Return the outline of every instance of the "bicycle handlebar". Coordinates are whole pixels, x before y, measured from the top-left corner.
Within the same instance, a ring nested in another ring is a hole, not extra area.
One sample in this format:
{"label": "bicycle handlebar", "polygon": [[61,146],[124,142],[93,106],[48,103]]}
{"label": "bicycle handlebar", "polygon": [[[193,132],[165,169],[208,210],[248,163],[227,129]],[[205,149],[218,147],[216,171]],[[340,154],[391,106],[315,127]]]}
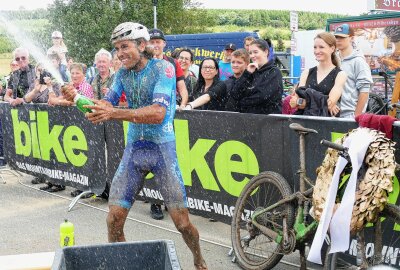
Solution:
{"label": "bicycle handlebar", "polygon": [[331,142],[324,139],[322,140],[321,140],[320,144],[336,150],[338,151],[345,152],[349,149],[348,148],[343,146],[342,145]]}

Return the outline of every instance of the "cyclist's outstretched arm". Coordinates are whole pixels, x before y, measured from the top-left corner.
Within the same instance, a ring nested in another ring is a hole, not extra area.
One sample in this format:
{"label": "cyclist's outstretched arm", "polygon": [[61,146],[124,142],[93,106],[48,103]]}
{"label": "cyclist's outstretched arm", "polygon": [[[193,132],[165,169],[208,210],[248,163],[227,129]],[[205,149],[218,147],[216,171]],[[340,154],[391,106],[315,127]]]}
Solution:
{"label": "cyclist's outstretched arm", "polygon": [[122,120],[131,122],[135,123],[154,124],[161,124],[163,121],[166,114],[166,107],[156,103],[152,104],[152,105],[136,109],[121,109],[109,106],[105,106],[98,101],[94,101],[95,105],[93,106],[84,106],[93,110],[93,113],[87,113],[86,116],[91,123],[97,123],[104,122],[110,120]]}

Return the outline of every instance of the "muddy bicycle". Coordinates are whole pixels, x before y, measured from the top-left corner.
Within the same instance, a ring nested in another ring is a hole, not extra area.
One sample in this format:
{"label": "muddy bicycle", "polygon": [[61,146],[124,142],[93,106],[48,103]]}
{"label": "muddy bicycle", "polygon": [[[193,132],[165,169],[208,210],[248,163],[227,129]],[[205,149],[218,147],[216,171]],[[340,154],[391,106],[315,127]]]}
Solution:
{"label": "muddy bicycle", "polygon": [[[278,173],[270,171],[263,172],[252,178],[242,191],[236,203],[231,226],[231,238],[236,260],[241,267],[248,270],[271,269],[286,255],[298,250],[300,255],[300,263],[301,269],[306,269],[307,246],[311,243],[319,222],[311,218],[310,211],[314,184],[307,175],[305,160],[305,138],[307,134],[318,132],[315,130],[306,128],[296,123],[292,123],[289,127],[299,134],[300,154],[299,152],[300,166],[298,172],[300,179],[299,192],[294,192],[286,179]],[[368,225],[368,237],[364,237],[363,230],[357,239],[357,256],[348,256],[336,253],[323,255],[325,269],[366,269],[370,266],[383,263],[399,265],[400,255],[399,249],[400,243],[400,235],[391,233],[392,237],[385,237],[386,251],[383,245],[382,238],[385,228],[384,223],[390,227],[400,223],[400,208],[395,205],[387,204],[374,225]],[[338,151],[345,157],[346,149],[341,145],[322,140],[323,144]],[[393,252],[387,252],[390,246]],[[368,250],[372,243],[374,248]],[[371,228],[374,233],[369,233]]]}

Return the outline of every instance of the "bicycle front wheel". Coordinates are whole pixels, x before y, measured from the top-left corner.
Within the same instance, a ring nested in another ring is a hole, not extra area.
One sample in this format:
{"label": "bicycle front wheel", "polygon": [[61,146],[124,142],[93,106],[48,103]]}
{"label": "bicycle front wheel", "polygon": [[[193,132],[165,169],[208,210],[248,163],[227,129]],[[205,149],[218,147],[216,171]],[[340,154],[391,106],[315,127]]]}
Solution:
{"label": "bicycle front wheel", "polygon": [[[357,269],[366,269],[373,266],[384,264],[398,268],[400,264],[400,231],[399,233],[400,225],[400,207],[396,205],[388,204],[382,212],[381,215],[381,228],[371,227],[367,226],[364,230],[365,241],[364,242],[366,258],[367,258],[367,265],[359,265],[356,258],[357,250],[357,245],[356,240],[352,240],[349,251],[345,253],[338,253],[330,254],[326,258],[325,265],[325,269],[329,270],[344,269],[348,270]],[[378,245],[382,246],[381,253],[379,250]]]}
{"label": "bicycle front wheel", "polygon": [[[271,269],[279,262],[283,255],[282,249],[282,245],[265,235],[254,226],[251,221],[251,217],[256,213],[278,202],[282,199],[292,194],[291,188],[285,179],[279,174],[272,172],[263,172],[251,179],[249,183],[244,188],[236,203],[234,215],[232,219],[231,232],[232,245],[239,265],[245,269],[251,270],[262,269]],[[281,234],[283,230],[283,219],[286,218],[286,223],[288,228],[292,228],[294,221],[294,205],[291,203],[286,203],[275,207],[257,217],[257,222],[262,225],[272,230]]]}

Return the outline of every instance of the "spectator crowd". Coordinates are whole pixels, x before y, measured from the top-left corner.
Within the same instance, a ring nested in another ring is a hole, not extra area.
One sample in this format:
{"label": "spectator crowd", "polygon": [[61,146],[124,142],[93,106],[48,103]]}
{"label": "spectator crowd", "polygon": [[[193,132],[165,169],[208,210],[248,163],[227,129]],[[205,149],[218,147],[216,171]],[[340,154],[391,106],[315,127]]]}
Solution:
{"label": "spectator crowd", "polygon": [[[194,54],[191,48],[180,48],[169,57],[164,52],[167,42],[163,32],[158,29],[149,29],[150,43],[154,50],[154,57],[171,63],[175,69],[177,106],[177,110],[210,110],[257,114],[293,114],[317,116],[354,118],[366,111],[370,86],[372,82],[371,71],[361,52],[353,46],[354,30],[345,24],[336,28],[334,33],[323,32],[314,37],[314,53],[319,65],[302,72],[299,82],[285,98],[284,93],[282,73],[275,63],[275,57],[271,43],[262,39],[246,38],[242,44],[228,43],[224,48],[222,60],[211,58],[204,58],[198,66],[194,64]],[[121,69],[125,68],[115,52],[111,52],[101,48],[94,56],[94,65],[88,68],[84,63],[75,62],[76,57],[69,54],[61,32],[55,31],[51,34],[53,45],[47,52],[47,56],[58,76],[54,76],[44,69],[42,63],[31,65],[29,51],[21,47],[15,49],[10,64],[10,74],[2,80],[0,95],[3,100],[14,106],[20,106],[27,103],[46,103],[51,106],[70,106],[74,104],[64,98],[60,90],[62,83],[71,83],[78,93],[89,98],[102,99],[113,86],[114,75]],[[53,192],[64,190],[64,186],[56,185],[41,178],[34,178],[31,183],[36,184],[46,183],[41,189]],[[152,218],[163,219],[163,214],[160,205],[151,205]],[[2,139],[0,131],[0,165],[4,165]],[[119,102],[119,106],[126,106],[127,98],[123,93]],[[78,196],[83,191],[75,190],[70,196]],[[54,77],[62,78],[62,81],[55,81]]]}

